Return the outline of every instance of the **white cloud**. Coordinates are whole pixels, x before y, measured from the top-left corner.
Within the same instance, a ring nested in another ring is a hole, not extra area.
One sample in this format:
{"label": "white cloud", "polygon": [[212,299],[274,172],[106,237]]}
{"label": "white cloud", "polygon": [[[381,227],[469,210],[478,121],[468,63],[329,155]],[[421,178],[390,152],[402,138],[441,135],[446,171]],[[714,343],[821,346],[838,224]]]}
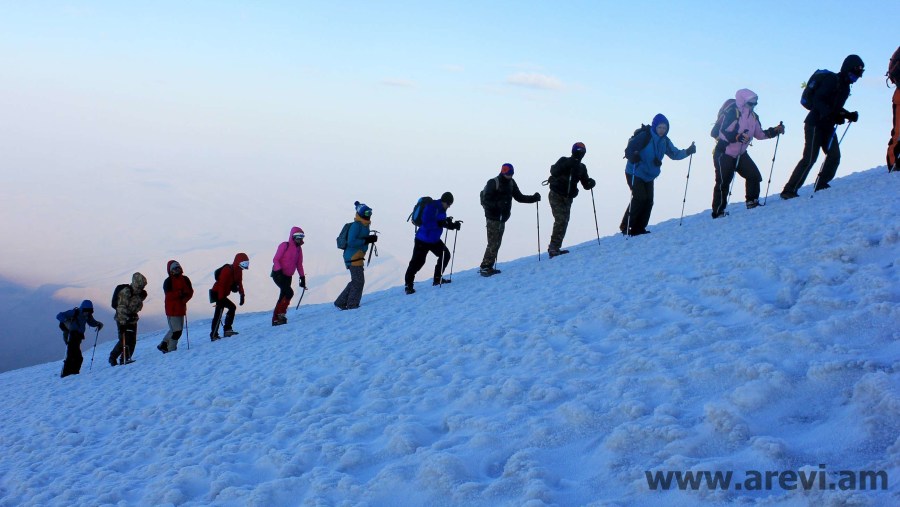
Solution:
{"label": "white cloud", "polygon": [[545,90],[560,90],[564,89],[564,85],[559,79],[555,77],[537,73],[521,72],[506,77],[506,83],[514,85]]}

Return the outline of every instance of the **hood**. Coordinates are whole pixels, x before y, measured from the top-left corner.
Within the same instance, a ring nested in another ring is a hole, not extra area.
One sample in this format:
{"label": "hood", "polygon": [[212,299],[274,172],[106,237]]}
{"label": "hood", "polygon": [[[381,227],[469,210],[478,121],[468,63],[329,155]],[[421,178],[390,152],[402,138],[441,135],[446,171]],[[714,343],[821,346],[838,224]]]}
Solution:
{"label": "hood", "polygon": [[133,273],[131,285],[136,289],[141,290],[146,286],[147,282],[146,278],[139,272]]}
{"label": "hood", "polygon": [[91,301],[89,300],[84,300],[81,304],[79,308],[82,311],[89,310],[93,311],[93,305]]}
{"label": "hood", "polygon": [[288,244],[292,243],[293,237],[294,234],[298,232],[306,234],[305,233],[300,227],[295,226],[291,228],[290,233],[288,239]]}
{"label": "hood", "polygon": [[846,57],[841,67],[841,74],[847,75],[850,70],[862,66],[864,67],[864,62],[858,55],[852,54]]}
{"label": "hood", "polygon": [[237,268],[240,263],[240,262],[247,261],[249,262],[249,258],[246,253],[241,252],[241,253],[236,254],[236,255],[234,259],[233,266]]}
{"label": "hood", "polygon": [[669,131],[671,130],[671,126],[668,120],[662,113],[655,115],[651,123],[651,130],[655,132],[657,126],[661,124],[665,124],[669,127]]}
{"label": "hood", "polygon": [[754,92],[748,89],[741,89],[736,92],[735,99],[736,106],[740,109],[743,109],[747,102],[753,102],[757,101],[758,97]]}
{"label": "hood", "polygon": [[172,275],[172,265],[175,264],[180,264],[178,261],[174,260],[169,260],[167,263],[167,269],[166,267],[167,274]]}

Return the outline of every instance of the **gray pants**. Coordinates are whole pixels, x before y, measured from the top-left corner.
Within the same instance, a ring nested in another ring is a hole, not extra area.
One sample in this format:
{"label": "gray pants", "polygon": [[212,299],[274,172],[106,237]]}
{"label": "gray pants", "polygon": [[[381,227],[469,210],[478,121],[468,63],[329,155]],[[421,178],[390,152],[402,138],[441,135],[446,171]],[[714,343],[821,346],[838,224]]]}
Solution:
{"label": "gray pants", "polygon": [[185,318],[184,316],[169,316],[168,319],[169,330],[163,340],[166,344],[169,352],[177,350],[178,341],[183,331]]}
{"label": "gray pants", "polygon": [[351,266],[349,269],[351,276],[351,280],[335,301],[335,306],[342,309],[354,309],[359,307],[364,286],[365,280],[363,266]]}
{"label": "gray pants", "polygon": [[481,268],[491,268],[495,265],[505,229],[505,223],[498,220],[486,219],[487,240],[487,244],[483,259],[480,265]]}
{"label": "gray pants", "polygon": [[548,199],[551,207],[551,211],[554,219],[554,223],[551,234],[550,242],[548,246],[548,251],[554,252],[560,250],[567,230],[573,199],[565,197],[551,190],[548,195]]}

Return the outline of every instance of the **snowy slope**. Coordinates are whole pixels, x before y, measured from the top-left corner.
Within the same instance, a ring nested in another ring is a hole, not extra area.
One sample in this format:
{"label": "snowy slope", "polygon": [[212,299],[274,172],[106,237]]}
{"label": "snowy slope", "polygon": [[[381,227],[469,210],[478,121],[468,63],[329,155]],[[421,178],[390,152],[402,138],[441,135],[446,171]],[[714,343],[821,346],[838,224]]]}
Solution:
{"label": "snowy slope", "polygon": [[[769,199],[767,207],[749,211],[733,206],[730,218],[713,221],[705,214],[656,225],[652,234],[626,240],[618,235],[576,246],[570,255],[538,262],[535,255],[499,266],[503,274],[484,280],[472,270],[455,274],[451,285],[440,288],[421,285],[412,297],[397,288],[364,296],[360,310],[340,312],[328,304],[291,309],[289,325],[272,329],[269,313],[237,314],[235,337],[212,343],[207,338],[209,321],[191,323],[191,347],[163,356],[155,350],[160,334],[140,336],[135,364],[111,369],[105,362],[108,348],[99,349],[91,373],[89,344],[82,375],[59,379],[60,362],[0,374],[4,410],[0,411],[0,505],[686,505],[717,503],[776,505],[900,505],[900,292],[899,177],[878,168],[836,180],[831,190],[789,201]],[[821,463],[829,470],[885,470],[892,481],[888,491],[650,491],[645,470],[818,470]]]}

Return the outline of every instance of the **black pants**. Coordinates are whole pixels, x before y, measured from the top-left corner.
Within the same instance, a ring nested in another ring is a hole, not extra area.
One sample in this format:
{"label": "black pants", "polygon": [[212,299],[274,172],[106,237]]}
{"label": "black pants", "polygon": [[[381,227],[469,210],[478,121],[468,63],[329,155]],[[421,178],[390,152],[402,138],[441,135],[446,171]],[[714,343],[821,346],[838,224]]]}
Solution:
{"label": "black pants", "polygon": [[80,369],[83,363],[83,356],[81,350],[81,344],[84,339],[84,335],[77,331],[72,331],[68,333],[67,344],[67,353],[64,362],[61,377],[80,373]]}
{"label": "black pants", "polygon": [[430,252],[438,257],[434,270],[434,280],[439,280],[450,261],[450,252],[441,239],[434,243],[427,243],[415,238],[413,253],[405,275],[405,283],[407,287],[412,287],[414,283],[414,278],[416,274],[424,265],[426,261],[428,252]]}
{"label": "black pants", "polygon": [[715,216],[724,212],[727,206],[728,194],[735,172],[745,179],[745,201],[758,200],[760,192],[761,174],[755,163],[746,152],[736,158],[724,153],[724,149],[717,149],[714,153],[715,185],[712,206],[712,211]]}
{"label": "black pants", "polygon": [[796,193],[802,187],[818,156],[820,148],[826,155],[825,161],[821,170],[815,190],[819,190],[825,187],[835,176],[841,157],[838,139],[836,137],[836,129],[826,126],[811,124],[805,124],[804,128],[805,138],[805,144],[803,152],[803,157],[797,164],[782,192]]}
{"label": "black pants", "polygon": [[224,326],[223,330],[231,330],[235,315],[236,305],[226,297],[216,302],[215,310],[211,325],[211,334],[217,334],[218,326],[221,321],[223,310],[227,310],[224,321]]}
{"label": "black pants", "polygon": [[[626,181],[632,193],[630,206],[626,210],[620,225],[620,231],[629,234],[637,234],[645,231],[649,221],[653,205],[654,193],[654,185],[653,181],[646,181],[638,177],[630,175],[626,173]],[[629,227],[629,217],[630,219],[630,231],[625,230]]]}
{"label": "black pants", "polygon": [[123,341],[124,343],[124,359],[126,362],[131,360],[136,345],[137,323],[121,324],[117,323],[118,333],[118,339],[114,348],[110,354],[110,362],[119,361],[119,364],[123,364],[122,360],[123,352]]}

